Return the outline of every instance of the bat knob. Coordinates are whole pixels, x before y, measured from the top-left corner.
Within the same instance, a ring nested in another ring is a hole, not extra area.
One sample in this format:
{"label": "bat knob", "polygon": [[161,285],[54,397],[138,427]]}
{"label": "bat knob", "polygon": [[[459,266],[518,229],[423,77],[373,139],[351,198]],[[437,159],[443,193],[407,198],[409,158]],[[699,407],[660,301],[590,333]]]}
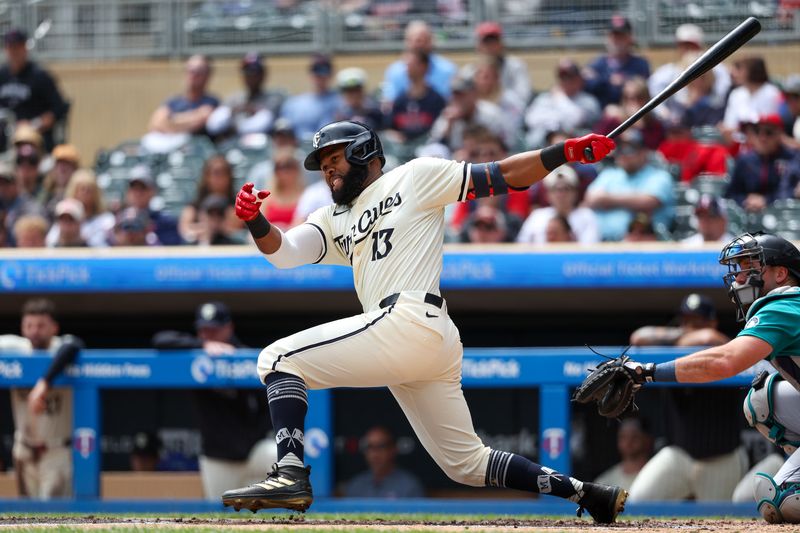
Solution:
{"label": "bat knob", "polygon": [[584,148],[584,157],[587,161],[591,162],[595,161],[595,159],[592,148],[588,146]]}

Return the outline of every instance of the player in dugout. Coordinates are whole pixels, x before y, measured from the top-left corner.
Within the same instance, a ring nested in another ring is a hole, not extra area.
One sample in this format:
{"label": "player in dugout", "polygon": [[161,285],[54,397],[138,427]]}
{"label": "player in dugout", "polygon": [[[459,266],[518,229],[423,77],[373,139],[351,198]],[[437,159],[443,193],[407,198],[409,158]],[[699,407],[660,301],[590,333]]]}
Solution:
{"label": "player in dugout", "polygon": [[384,173],[385,159],[379,137],[363,123],[343,121],[324,125],[313,137],[313,149],[304,160],[305,169],[321,171],[336,203],[313,212],[305,223],[284,232],[269,223],[259,208],[270,192],[254,190],[252,182],[244,185],[236,198],[236,215],[245,221],[259,250],[277,268],[290,268],[313,262],[351,266],[363,313],[305,330],[272,343],[259,354],[257,369],[265,386],[278,448],[278,462],[263,482],[222,494],[224,505],[253,510],[278,507],[305,511],[313,500],[308,468],[304,462],[304,421],[308,407],[307,389],[388,386],[426,450],[451,479],[470,486],[498,486],[561,497],[577,504],[579,516],[584,509],[598,522],[611,523],[622,509],[628,493],[619,487],[583,482],[515,454],[489,448],[477,436],[461,387],[462,343],[439,290],[445,222],[443,209],[447,204],[525,189],[566,162],[587,162],[586,148],[597,162],[614,150],[614,141],[594,133],[539,150],[525,152],[494,162],[476,164],[421,157]]}

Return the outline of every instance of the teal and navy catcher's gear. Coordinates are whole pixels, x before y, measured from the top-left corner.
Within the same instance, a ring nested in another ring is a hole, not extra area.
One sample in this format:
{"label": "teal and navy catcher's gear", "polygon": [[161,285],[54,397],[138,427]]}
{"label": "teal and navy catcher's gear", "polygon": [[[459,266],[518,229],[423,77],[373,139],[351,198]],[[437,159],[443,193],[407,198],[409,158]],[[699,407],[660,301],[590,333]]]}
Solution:
{"label": "teal and navy catcher's gear", "polygon": [[[745,233],[737,237],[723,248],[720,254],[719,262],[728,267],[728,273],[723,277],[732,301],[737,305],[737,320],[743,321],[748,307],[760,297],[763,286],[763,266],[785,266],[796,280],[800,283],[800,252],[791,242],[776,235],[760,232],[752,233]],[[737,282],[736,278],[743,273],[747,275],[746,281],[742,283]],[[742,265],[743,260],[749,260],[748,264]]]}
{"label": "teal and navy catcher's gear", "polygon": [[775,415],[775,384],[783,378],[779,373],[770,373],[763,370],[753,381],[752,386],[745,399],[743,405],[744,415],[750,426],[755,428],[770,441],[777,445],[782,447],[787,454],[792,454],[800,445],[800,435],[796,434],[778,421]]}
{"label": "teal and navy catcher's gear", "polygon": [[755,474],[754,496],[759,512],[768,523],[800,523],[800,483],[791,482],[778,485],[774,479],[767,474],[759,472]]}
{"label": "teal and navy catcher's gear", "polygon": [[345,150],[345,158],[350,164],[365,166],[372,158],[379,157],[382,168],[385,164],[385,159],[381,142],[373,130],[366,125],[355,121],[340,121],[323,126],[314,136],[312,142],[313,151],[309,153],[304,162],[304,167],[308,170],[320,170],[320,152],[324,147],[347,143]]}

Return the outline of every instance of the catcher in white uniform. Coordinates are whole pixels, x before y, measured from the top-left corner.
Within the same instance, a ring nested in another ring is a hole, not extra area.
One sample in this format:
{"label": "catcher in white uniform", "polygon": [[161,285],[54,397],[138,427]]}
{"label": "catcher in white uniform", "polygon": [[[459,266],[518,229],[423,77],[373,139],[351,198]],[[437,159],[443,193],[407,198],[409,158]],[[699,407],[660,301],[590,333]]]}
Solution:
{"label": "catcher in white uniform", "polygon": [[51,382],[63,369],[75,359],[82,345],[80,340],[70,335],[58,336],[59,327],[52,302],[44,299],[36,299],[25,302],[22,312],[21,335],[0,335],[0,355],[12,355],[19,356],[32,355],[35,350],[47,351],[54,355],[53,361],[44,376],[38,380],[33,389],[11,389],[12,410],[15,426],[14,442],[12,452],[20,496],[41,499],[70,496],[72,492],[72,453],[70,442],[72,427],[73,399],[71,388],[51,388]]}
{"label": "catcher in white uniform", "polygon": [[304,420],[307,409],[307,389],[389,386],[424,447],[452,480],[471,486],[499,486],[558,496],[575,502],[598,522],[612,523],[624,506],[627,493],[618,487],[582,482],[515,454],[487,448],[476,435],[461,387],[462,344],[439,291],[444,228],[444,206],[450,203],[525,189],[559,166],[571,161],[599,161],[615,148],[613,140],[594,134],[543,149],[515,155],[498,162],[475,164],[420,157],[387,173],[382,171],[385,162],[380,141],[375,133],[362,123],[346,121],[329,124],[314,135],[313,150],[305,160],[305,169],[321,170],[336,203],[313,213],[306,222],[284,233],[269,223],[260,211],[260,202],[270,194],[246,183],[236,198],[236,214],[245,221],[261,253],[279,269],[314,263],[349,265],[353,270],[355,287],[364,312],[355,316],[324,324],[276,341],[261,352],[258,362],[259,377],[266,386],[271,417],[276,433],[279,460],[263,482],[223,493],[224,505],[253,510],[280,507],[304,511],[313,502],[309,471],[303,461]]}

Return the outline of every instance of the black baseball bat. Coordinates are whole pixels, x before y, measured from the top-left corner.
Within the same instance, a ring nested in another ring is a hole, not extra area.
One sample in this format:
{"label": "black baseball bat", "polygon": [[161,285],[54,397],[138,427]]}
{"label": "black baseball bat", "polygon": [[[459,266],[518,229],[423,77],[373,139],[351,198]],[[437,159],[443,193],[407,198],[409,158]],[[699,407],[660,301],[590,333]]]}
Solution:
{"label": "black baseball bat", "polygon": [[[613,138],[617,137],[648,113],[691,82],[704,74],[728,57],[747,42],[761,30],[761,24],[755,17],[749,17],[714,45],[707,50],[690,65],[669,85],[658,94],[650,99],[645,105],[611,132],[608,137]],[[589,161],[594,160],[591,148],[587,147],[583,153]]]}

